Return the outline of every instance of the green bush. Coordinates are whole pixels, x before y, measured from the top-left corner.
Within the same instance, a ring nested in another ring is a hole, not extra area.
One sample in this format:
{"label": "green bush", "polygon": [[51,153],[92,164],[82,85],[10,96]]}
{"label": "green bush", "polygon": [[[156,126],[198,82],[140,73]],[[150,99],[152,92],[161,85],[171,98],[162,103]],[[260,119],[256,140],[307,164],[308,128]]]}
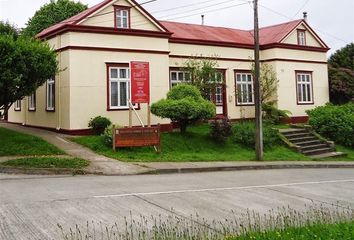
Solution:
{"label": "green bush", "polygon": [[351,147],[354,147],[354,103],[350,103],[343,105],[339,106],[328,104],[324,106],[317,107],[314,109],[306,111],[309,116],[309,123],[313,128],[317,132],[327,138],[336,142],[336,143]]}
{"label": "green bush", "polygon": [[279,109],[273,105],[268,103],[263,103],[262,106],[262,110],[264,114],[264,120],[270,123],[271,124],[278,124],[280,123],[282,118],[289,118],[289,114],[291,114],[291,112],[287,110],[283,110]]}
{"label": "green bush", "polygon": [[159,101],[151,105],[151,112],[157,116],[164,118],[168,118],[172,121],[177,122],[179,126],[182,133],[186,131],[187,126],[201,120],[205,120],[211,118],[215,116],[215,105],[211,102],[204,99],[203,98],[199,90],[194,86],[186,84],[181,84],[174,87],[168,92],[166,99],[159,100]]}
{"label": "green bush", "polygon": [[224,117],[222,118],[214,119],[209,122],[211,130],[210,135],[213,140],[214,141],[222,144],[226,143],[228,138],[232,133],[232,126],[228,118]]}
{"label": "green bush", "polygon": [[111,125],[111,121],[108,118],[100,116],[97,116],[97,117],[90,119],[89,124],[88,126],[93,129],[94,133],[98,135],[99,135],[103,134],[106,128],[110,125]]}
{"label": "green bush", "polygon": [[[255,135],[256,131],[254,122],[244,121],[246,122],[239,122],[235,124],[234,125],[232,129],[233,135],[233,140],[237,143],[241,144],[247,147],[254,148],[255,146]],[[269,125],[265,124],[263,126],[263,142],[264,148],[270,148],[275,145],[279,144],[279,140],[278,131],[272,128]]]}

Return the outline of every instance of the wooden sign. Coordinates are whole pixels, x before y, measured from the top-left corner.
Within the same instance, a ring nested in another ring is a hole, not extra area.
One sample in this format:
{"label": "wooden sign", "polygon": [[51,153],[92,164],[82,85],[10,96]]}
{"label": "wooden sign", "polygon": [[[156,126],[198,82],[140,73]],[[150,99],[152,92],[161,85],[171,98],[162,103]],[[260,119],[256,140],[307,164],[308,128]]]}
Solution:
{"label": "wooden sign", "polygon": [[149,103],[150,101],[150,79],[149,62],[132,61],[131,64],[131,99],[132,103]]}
{"label": "wooden sign", "polygon": [[113,128],[113,147],[114,151],[117,147],[135,147],[150,146],[154,146],[156,151],[159,152],[160,150],[160,125],[154,127],[137,127],[121,128],[117,129]]}

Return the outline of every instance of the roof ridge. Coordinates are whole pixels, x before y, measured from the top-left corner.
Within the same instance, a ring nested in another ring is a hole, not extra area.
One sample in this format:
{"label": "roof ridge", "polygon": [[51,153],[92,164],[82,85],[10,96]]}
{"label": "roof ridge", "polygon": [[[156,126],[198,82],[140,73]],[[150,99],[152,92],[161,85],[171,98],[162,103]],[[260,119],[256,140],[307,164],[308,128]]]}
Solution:
{"label": "roof ridge", "polygon": [[[294,20],[290,21],[277,24],[267,26],[259,28],[261,29],[259,30],[269,28],[276,27],[287,24],[290,24],[296,22],[300,22],[304,20],[302,19],[296,19],[298,20]],[[250,31],[253,30],[252,28]]]}

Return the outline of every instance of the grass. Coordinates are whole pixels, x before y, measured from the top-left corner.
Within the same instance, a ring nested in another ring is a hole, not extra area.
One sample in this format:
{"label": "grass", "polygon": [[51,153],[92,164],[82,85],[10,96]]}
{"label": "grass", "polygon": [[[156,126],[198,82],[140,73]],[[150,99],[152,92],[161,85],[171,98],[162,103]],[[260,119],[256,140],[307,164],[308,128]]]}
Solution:
{"label": "grass", "polygon": [[276,230],[261,232],[251,232],[237,237],[227,238],[229,240],[295,240],[293,239],[300,240],[350,240],[354,239],[354,221],[349,222],[344,222],[329,224],[316,224],[307,226],[299,227],[292,227],[280,230]]}
{"label": "grass", "polygon": [[46,157],[31,157],[29,158],[23,158],[11,160],[4,162],[0,163],[0,165],[7,166],[17,167],[34,168],[54,168],[75,169],[80,169],[89,165],[89,161],[77,158],[68,158]]}
{"label": "grass", "polygon": [[[85,146],[102,155],[121,160],[131,162],[163,162],[210,161],[249,161],[255,159],[255,155],[254,150],[250,149],[234,143],[230,139],[225,145],[221,145],[212,141],[209,136],[209,126],[206,124],[191,127],[185,135],[181,135],[179,132],[165,133],[161,133],[162,152],[159,154],[155,153],[152,147],[118,149],[114,153],[111,148],[105,145],[102,136],[88,136],[72,138],[73,141]],[[309,160],[311,159],[291,150],[281,144],[265,151],[264,157],[266,161],[275,160],[286,160],[290,161],[301,160]]]}
{"label": "grass", "polygon": [[54,155],[65,154],[64,152],[51,144],[38,137],[26,134],[21,133],[3,128],[0,127],[0,156],[15,156],[24,155],[22,156],[28,155]]}

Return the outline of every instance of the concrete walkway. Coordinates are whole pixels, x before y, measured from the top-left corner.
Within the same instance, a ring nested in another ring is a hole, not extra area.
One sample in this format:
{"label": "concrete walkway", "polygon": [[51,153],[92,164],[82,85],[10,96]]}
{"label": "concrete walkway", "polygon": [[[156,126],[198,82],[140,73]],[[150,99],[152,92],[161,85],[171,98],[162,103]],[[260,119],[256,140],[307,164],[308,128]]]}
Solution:
{"label": "concrete walkway", "polygon": [[147,167],[139,166],[134,164],[126,163],[97,154],[92,151],[91,150],[73,142],[64,139],[71,136],[50,131],[40,129],[36,128],[26,127],[20,125],[0,122],[0,127],[2,127],[16,131],[33,135],[39,137],[61,149],[68,154],[72,156],[88,160],[90,161],[90,166],[85,169],[87,172],[95,174],[114,175],[124,175],[139,174],[151,171]]}

